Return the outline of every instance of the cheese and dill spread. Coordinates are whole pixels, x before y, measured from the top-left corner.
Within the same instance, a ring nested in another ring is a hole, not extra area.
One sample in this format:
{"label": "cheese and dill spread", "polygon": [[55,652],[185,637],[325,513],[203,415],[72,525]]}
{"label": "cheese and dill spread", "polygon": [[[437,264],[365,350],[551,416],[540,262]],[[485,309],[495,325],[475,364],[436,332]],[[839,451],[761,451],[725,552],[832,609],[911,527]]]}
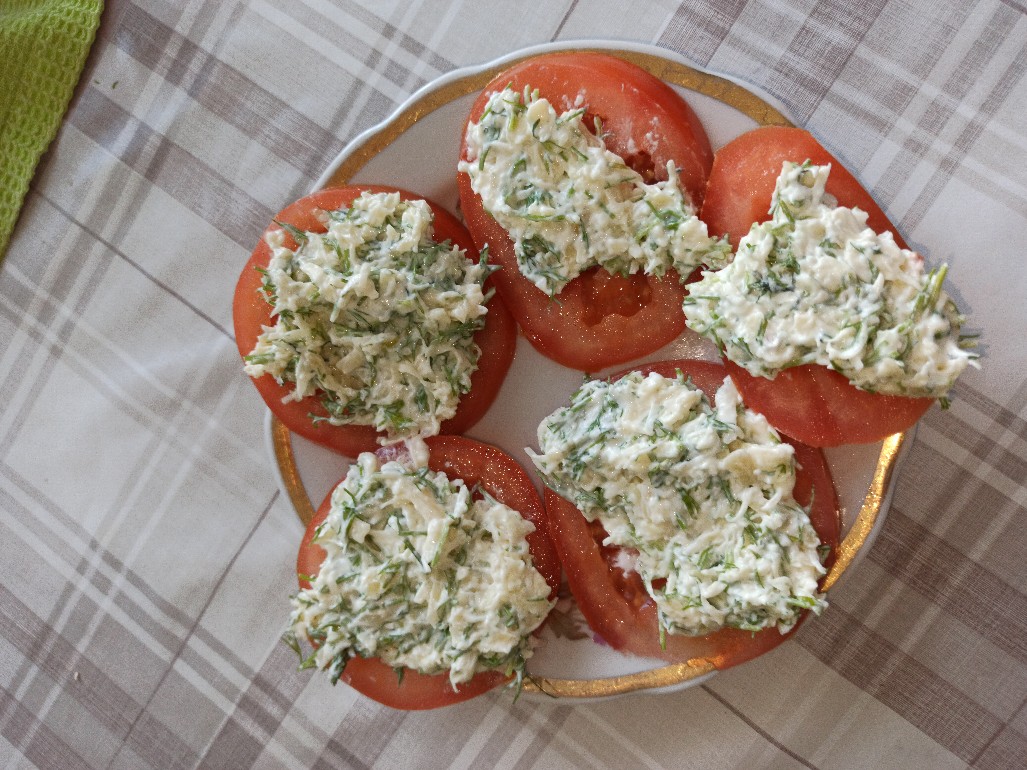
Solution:
{"label": "cheese and dill spread", "polygon": [[[318,394],[332,424],[372,425],[391,440],[439,433],[440,422],[454,415],[460,395],[469,391],[471,374],[476,370],[480,350],[472,337],[484,324],[487,310],[483,282],[490,270],[484,262],[474,263],[454,244],[433,242],[433,214],[425,200],[402,201],[398,193],[362,193],[349,208],[325,212],[326,233],[301,232],[292,227],[272,230],[265,237],[273,255],[264,273],[263,290],[278,320],[262,331],[254,349],[246,358],[245,372],[254,378],[267,374],[294,386],[286,401]],[[299,245],[294,251],[283,244],[286,229]]]}
{"label": "cheese and dill spread", "polygon": [[622,547],[626,561],[622,569],[637,571],[657,606],[661,632],[699,636],[727,626],[751,631],[775,626],[783,633],[793,627],[804,609],[819,612],[826,604],[817,587],[823,573],[821,545],[806,510],[794,500],[795,463],[793,447],[781,440],[761,415],[744,408],[729,378],[716,393],[715,406],[687,378],[632,372],[615,381],[589,380],[573,395],[570,404],[547,417],[538,428],[539,454],[528,451],[547,485],[578,507],[588,521],[600,521],[607,534],[606,543]]}
{"label": "cheese and dill spread", "polygon": [[684,278],[702,264],[719,267],[731,253],[723,240],[711,239],[679,184],[676,167],[668,163],[668,180],[649,185],[617,155],[607,150],[599,129],[595,135],[582,124],[583,108],[557,114],[551,103],[527,88],[519,94],[508,87],[492,95],[479,121],[468,124],[465,143],[469,159],[461,161],[458,168],[469,175],[472,189],[481,199],[483,208],[511,235],[520,272],[550,297],[559,293],[568,282],[595,265],[622,276],[640,271],[661,277],[672,267]]}
{"label": "cheese and dill spread", "polygon": [[373,453],[362,453],[332,495],[330,511],[312,541],[327,552],[319,572],[292,600],[292,618],[285,638],[298,651],[300,638],[317,645],[305,664],[329,671],[334,684],[352,657],[376,657],[394,668],[407,667],[426,674],[447,673],[454,688],[480,671],[497,669],[520,679],[535,640],[532,634],[551,609],[549,584],[533,565],[526,537],[535,528],[516,511],[485,494],[476,500],[469,487],[427,467],[427,448],[418,438],[406,444],[409,454],[384,462]]}
{"label": "cheese and dill spread", "polygon": [[854,386],[870,392],[913,397],[944,397],[965,367],[976,359],[972,341],[959,334],[964,319],[942,286],[947,266],[928,271],[915,253],[898,247],[891,233],[877,234],[867,226],[867,213],[859,209],[840,207],[825,189],[830,167],[784,162],[772,200],[769,221],[755,224],[740,242],[733,262],[722,270],[704,271],[702,279],[690,285],[684,308],[688,327],[712,339],[730,359],[755,375],[773,379],[784,368],[817,363],[843,374]]}

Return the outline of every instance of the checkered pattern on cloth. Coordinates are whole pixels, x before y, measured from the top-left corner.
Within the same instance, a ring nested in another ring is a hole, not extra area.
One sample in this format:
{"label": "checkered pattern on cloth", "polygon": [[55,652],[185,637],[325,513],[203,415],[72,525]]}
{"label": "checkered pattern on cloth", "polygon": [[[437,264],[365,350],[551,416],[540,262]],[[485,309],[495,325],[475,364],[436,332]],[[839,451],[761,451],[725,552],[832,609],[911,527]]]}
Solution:
{"label": "checkered pattern on cloth", "polygon": [[[78,94],[33,185],[0,274],[0,755],[10,767],[858,767],[1007,768],[1027,765],[1027,313],[1027,82],[1027,8],[1017,0],[930,0],[653,2],[578,1],[544,4],[438,2],[111,0]],[[381,120],[418,87],[445,72],[539,42],[610,37],[658,44],[705,68],[755,84],[778,99],[860,177],[911,242],[934,262],[949,261],[951,284],[984,337],[984,370],[963,377],[950,412],[930,411],[917,435],[882,534],[860,567],[832,593],[832,609],[773,654],[677,694],[570,706],[491,695],[435,714],[397,713],[296,669],[294,655],[279,642],[300,524],[268,475],[261,431],[263,406],[239,370],[227,298],[254,238],[276,209],[305,192],[350,138]]]}

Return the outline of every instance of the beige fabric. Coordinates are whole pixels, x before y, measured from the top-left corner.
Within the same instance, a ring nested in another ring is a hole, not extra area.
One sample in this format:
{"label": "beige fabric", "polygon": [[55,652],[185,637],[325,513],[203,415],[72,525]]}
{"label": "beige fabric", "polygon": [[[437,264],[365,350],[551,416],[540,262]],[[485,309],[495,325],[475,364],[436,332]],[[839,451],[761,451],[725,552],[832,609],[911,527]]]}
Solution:
{"label": "beige fabric", "polygon": [[[111,0],[77,98],[31,187],[0,274],[0,755],[15,767],[855,767],[1008,768],[1027,764],[1027,442],[1027,273],[1022,250],[1027,224],[1027,8],[1018,0],[867,0],[629,4],[613,0],[554,3],[317,1]],[[951,411],[931,410],[920,428],[880,538],[856,571],[832,592],[832,608],[775,653],[683,692],[574,706],[518,701],[498,693],[437,713],[395,713],[296,668],[294,655],[280,641],[300,524],[269,473],[262,431],[264,407],[239,368],[228,304],[238,272],[271,213],[305,192],[350,138],[380,121],[417,88],[456,67],[483,62],[525,45],[587,36],[649,42],[769,91],[855,171],[918,250],[951,266],[949,279],[984,340],[984,368],[960,381]]]}

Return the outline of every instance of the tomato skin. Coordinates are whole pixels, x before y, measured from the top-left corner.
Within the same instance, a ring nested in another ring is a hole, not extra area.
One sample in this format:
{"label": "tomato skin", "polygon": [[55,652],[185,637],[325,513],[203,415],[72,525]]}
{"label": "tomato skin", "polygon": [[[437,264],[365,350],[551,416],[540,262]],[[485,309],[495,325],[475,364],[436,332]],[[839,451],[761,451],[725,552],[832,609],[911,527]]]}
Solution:
{"label": "tomato skin", "polygon": [[727,235],[733,248],[737,248],[740,238],[747,234],[752,224],[769,220],[769,209],[777,178],[785,161],[800,163],[808,159],[815,165],[832,164],[826,190],[837,198],[841,206],[860,208],[868,213],[868,225],[877,232],[891,231],[900,247],[909,248],[880,207],[850,172],[807,131],[797,128],[767,125],[741,135],[719,149],[715,156],[700,217],[706,222],[711,235]]}
{"label": "tomato skin", "polygon": [[[481,350],[478,368],[471,376],[471,390],[462,396],[455,415],[441,424],[442,433],[462,433],[476,423],[488,409],[496,397],[512,361],[516,344],[516,323],[497,293],[489,302],[485,326],[476,333],[475,340]],[[250,379],[271,411],[291,431],[342,454],[353,457],[364,451],[374,451],[382,434],[369,425],[333,426],[326,422],[314,422],[309,415],[328,416],[316,394],[297,401],[282,402],[292,390],[290,382],[280,386],[270,374]],[[272,257],[263,236],[242,271],[234,294],[233,319],[239,353],[243,358],[252,351],[263,326],[272,325],[272,308],[265,300],[261,289],[262,277],[256,268],[266,267]],[[306,231],[325,232],[325,226],[317,219],[316,212],[348,206],[363,192],[399,192],[406,201],[423,197],[398,188],[378,185],[354,185],[317,191],[287,206],[274,218]],[[435,216],[434,231],[436,241],[450,240],[465,251],[469,259],[477,260],[478,252],[465,228],[455,217],[432,201],[427,201]],[[286,234],[286,245],[295,249],[296,243]],[[277,230],[278,226],[272,223],[267,230]]]}
{"label": "tomato skin", "polygon": [[[561,568],[559,557],[550,537],[547,511],[528,474],[510,455],[496,447],[463,437],[445,435],[426,439],[430,451],[428,465],[431,470],[444,473],[452,479],[461,477],[469,487],[479,485],[497,500],[513,508],[534,525],[536,530],[526,537],[534,564],[550,586],[550,599],[555,598],[561,580]],[[482,671],[454,690],[447,674],[427,675],[408,668],[403,669],[402,682],[394,669],[378,659],[353,658],[347,664],[340,679],[364,695],[392,708],[407,710],[424,710],[455,704],[477,696],[511,680],[499,671]],[[312,542],[316,529],[326,517],[331,507],[331,493],[329,493],[306,528],[297,556],[297,574],[300,588],[310,587],[306,577],[316,575],[325,556],[324,549]],[[378,449],[377,454],[384,461],[395,458],[403,453],[398,444]]]}
{"label": "tomato skin", "polygon": [[[681,304],[684,294],[676,273],[670,272],[661,280],[641,274],[621,277],[595,267],[572,281],[552,299],[519,273],[513,243],[504,228],[484,210],[466,172],[458,173],[461,208],[478,249],[489,245],[490,261],[503,267],[493,277],[528,340],[544,355],[568,367],[590,372],[634,359],[672,341],[685,329]],[[666,163],[672,159],[680,170],[681,183],[698,211],[713,158],[709,141],[695,113],[667,84],[634,65],[605,53],[553,53],[522,61],[499,75],[482,91],[470,110],[469,123],[478,121],[491,94],[509,85],[516,91],[528,86],[535,88],[561,112],[576,108],[578,97],[589,108],[582,120],[590,128],[599,116],[609,149],[622,157],[649,182],[666,178]],[[461,158],[468,159],[466,141],[461,146]]]}
{"label": "tomato skin", "polygon": [[[777,646],[795,631],[782,635],[774,627],[755,633],[727,628],[702,636],[666,635],[666,646],[661,648],[656,608],[637,573],[624,574],[613,562],[618,549],[601,546],[600,541],[605,534],[599,525],[590,525],[574,505],[548,488],[545,499],[553,539],[559,552],[567,579],[578,605],[590,626],[606,642],[619,651],[675,662],[705,659],[721,670],[749,660]],[[832,479],[822,451],[789,441],[795,447],[798,469],[794,495],[799,504],[808,505],[814,489],[811,520],[822,542],[836,548],[840,539],[840,511]],[[712,398],[727,373],[718,363],[690,360],[677,360],[649,364],[636,368],[644,373],[655,372],[672,378],[679,369]]]}
{"label": "tomato skin", "polygon": [[931,398],[918,398],[870,393],[856,388],[842,375],[823,366],[811,364],[787,369],[779,373],[773,380],[752,375],[743,368],[726,359],[724,363],[745,402],[764,415],[779,432],[802,443],[815,447],[830,447],[879,441],[894,433],[904,431],[917,422],[935,401]]}
{"label": "tomato skin", "polygon": [[[787,369],[772,379],[750,375],[746,370],[725,359],[726,365],[747,406],[764,414],[774,427],[795,440],[815,447],[829,447],[852,443],[872,443],[913,426],[935,399],[874,394],[856,388],[843,376],[821,365],[808,365]],[[868,225],[877,232],[891,231],[900,247],[909,248],[879,206],[848,170],[804,129],[765,126],[743,134],[717,151],[708,185],[702,216],[712,234],[727,235],[734,248],[753,223],[767,221],[770,202],[783,161],[803,162],[807,159],[818,165],[832,164],[826,190],[837,198],[841,206],[861,208],[868,213]]]}

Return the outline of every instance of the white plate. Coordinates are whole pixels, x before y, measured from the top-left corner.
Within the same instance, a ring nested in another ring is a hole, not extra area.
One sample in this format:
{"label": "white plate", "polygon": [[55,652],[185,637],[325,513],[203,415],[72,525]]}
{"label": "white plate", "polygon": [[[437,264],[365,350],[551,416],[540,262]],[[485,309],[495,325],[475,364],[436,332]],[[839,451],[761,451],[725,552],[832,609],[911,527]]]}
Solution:
{"label": "white plate", "polygon": [[[717,76],[695,70],[669,51],[641,45],[587,41],[569,45],[546,45],[523,50],[486,65],[454,71],[419,90],[388,119],[351,142],[317,182],[316,189],[348,182],[390,184],[423,194],[457,213],[456,167],[461,133],[472,102],[483,86],[515,60],[539,53],[572,48],[602,49],[637,63],[670,83],[685,98],[702,120],[715,149],[738,135],[761,124],[790,122],[772,99]],[[696,684],[712,674],[708,666],[694,663],[668,667],[664,662],[620,654],[596,641],[569,598],[558,605],[559,621],[547,624],[539,649],[528,665],[532,680],[525,692],[589,700],[634,691],[672,690]],[[564,368],[539,354],[521,336],[511,370],[493,407],[467,435],[505,449],[532,471],[523,448],[536,445],[535,430],[541,419],[563,404],[582,381],[581,373]],[[868,548],[883,520],[895,470],[906,442],[900,435],[882,443],[828,450],[827,455],[842,507],[844,540],[838,561],[828,580],[832,583]],[[288,432],[268,417],[269,446],[282,485],[303,520],[343,475],[348,463],[342,457]],[[689,357],[717,359],[713,346],[687,330],[678,340],[639,361]]]}

